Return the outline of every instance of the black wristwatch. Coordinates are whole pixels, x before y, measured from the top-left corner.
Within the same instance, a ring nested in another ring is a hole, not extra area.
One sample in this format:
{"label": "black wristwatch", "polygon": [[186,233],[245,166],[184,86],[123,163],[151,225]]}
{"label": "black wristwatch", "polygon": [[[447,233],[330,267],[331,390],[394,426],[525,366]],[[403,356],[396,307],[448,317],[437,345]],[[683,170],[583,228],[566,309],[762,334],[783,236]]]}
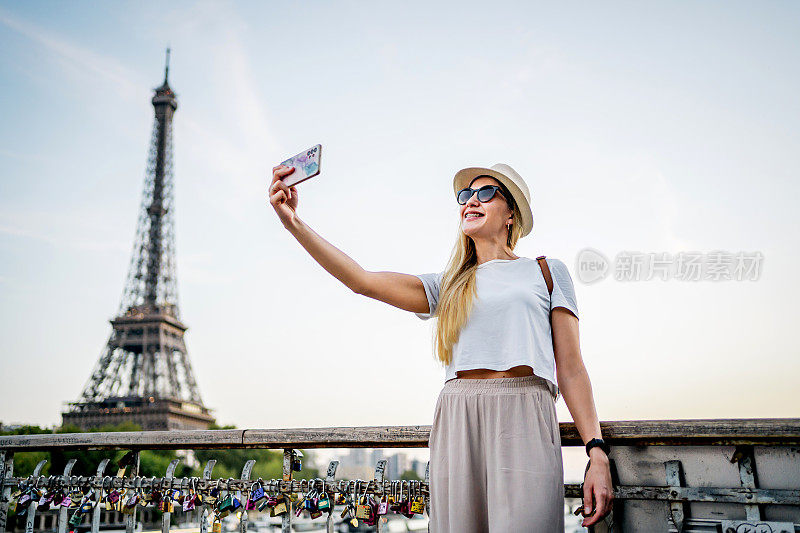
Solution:
{"label": "black wristwatch", "polygon": [[610,451],[610,447],[603,439],[599,438],[594,438],[589,441],[585,445],[587,456],[589,456],[589,452],[591,448],[595,447],[599,447],[608,455]]}

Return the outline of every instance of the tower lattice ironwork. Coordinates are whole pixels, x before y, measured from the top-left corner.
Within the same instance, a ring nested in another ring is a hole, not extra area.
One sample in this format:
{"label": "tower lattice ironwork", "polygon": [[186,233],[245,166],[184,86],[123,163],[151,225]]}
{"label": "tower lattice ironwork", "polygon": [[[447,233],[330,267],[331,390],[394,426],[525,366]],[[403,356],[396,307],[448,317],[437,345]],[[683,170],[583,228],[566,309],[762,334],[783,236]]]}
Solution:
{"label": "tower lattice ironwork", "polygon": [[128,421],[136,422],[145,429],[205,428],[214,420],[203,405],[183,337],[187,328],[180,320],[175,263],[173,154],[172,130],[173,116],[177,108],[177,99],[168,82],[169,66],[168,49],[164,83],[156,89],[152,100],[155,116],[137,230],[128,274],[118,314],[111,322],[112,332],[79,401],[71,404],[63,416],[64,422],[88,428]]}

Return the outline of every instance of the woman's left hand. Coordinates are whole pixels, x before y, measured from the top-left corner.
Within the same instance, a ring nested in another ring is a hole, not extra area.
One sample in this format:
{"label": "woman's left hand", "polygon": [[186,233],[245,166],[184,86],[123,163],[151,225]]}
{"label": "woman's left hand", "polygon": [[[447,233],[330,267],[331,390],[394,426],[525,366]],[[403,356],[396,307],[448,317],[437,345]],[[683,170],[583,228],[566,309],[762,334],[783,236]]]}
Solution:
{"label": "woman's left hand", "polygon": [[[603,453],[598,453],[590,459],[590,465],[585,477],[583,485],[583,493],[584,519],[581,526],[587,527],[596,523],[603,519],[610,510],[614,497],[608,457]],[[585,516],[591,513],[593,508],[595,512],[590,516]]]}

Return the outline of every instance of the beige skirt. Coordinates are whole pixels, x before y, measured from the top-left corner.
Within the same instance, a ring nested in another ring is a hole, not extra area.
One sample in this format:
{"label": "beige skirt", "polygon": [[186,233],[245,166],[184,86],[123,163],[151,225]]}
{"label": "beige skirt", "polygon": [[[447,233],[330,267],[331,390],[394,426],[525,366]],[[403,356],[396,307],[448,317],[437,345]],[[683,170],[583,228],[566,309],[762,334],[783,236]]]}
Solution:
{"label": "beige skirt", "polygon": [[564,494],[561,440],[552,388],[545,379],[534,375],[514,378],[482,379],[453,379],[445,383],[437,401],[430,438],[430,531],[434,533],[512,532],[564,532]]}

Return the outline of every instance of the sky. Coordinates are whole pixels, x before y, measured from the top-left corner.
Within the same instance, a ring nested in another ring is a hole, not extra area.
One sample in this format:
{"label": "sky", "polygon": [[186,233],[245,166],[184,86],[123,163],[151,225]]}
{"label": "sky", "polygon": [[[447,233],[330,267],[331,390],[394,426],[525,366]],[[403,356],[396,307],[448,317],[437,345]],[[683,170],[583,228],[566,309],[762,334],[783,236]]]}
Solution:
{"label": "sky", "polygon": [[[352,292],[320,267],[281,225],[266,198],[272,167],[310,145],[323,144],[322,174],[300,185],[299,218],[369,271],[441,272],[454,245],[459,219],[451,182],[459,168],[509,163],[530,186],[535,228],[516,247],[516,255],[558,257],[570,268],[579,304],[581,349],[601,421],[649,419],[799,417],[800,350],[789,334],[796,325],[800,284],[796,275],[800,154],[800,43],[800,6],[792,2],[575,2],[564,4],[533,2],[0,2],[0,375],[0,421],[57,425],[64,402],[76,400],[105,344],[122,292],[135,233],[153,117],[151,91],[163,81],[164,49],[171,45],[170,83],[180,102],[174,120],[177,268],[182,320],[190,327],[185,339],[203,399],[220,422],[255,428],[430,424],[445,371],[432,359],[433,322]],[[576,257],[588,247],[612,258],[621,253],[758,252],[764,257],[758,279],[718,281],[652,280],[583,282],[577,277]],[[573,419],[562,397],[557,406],[560,422]]]}

